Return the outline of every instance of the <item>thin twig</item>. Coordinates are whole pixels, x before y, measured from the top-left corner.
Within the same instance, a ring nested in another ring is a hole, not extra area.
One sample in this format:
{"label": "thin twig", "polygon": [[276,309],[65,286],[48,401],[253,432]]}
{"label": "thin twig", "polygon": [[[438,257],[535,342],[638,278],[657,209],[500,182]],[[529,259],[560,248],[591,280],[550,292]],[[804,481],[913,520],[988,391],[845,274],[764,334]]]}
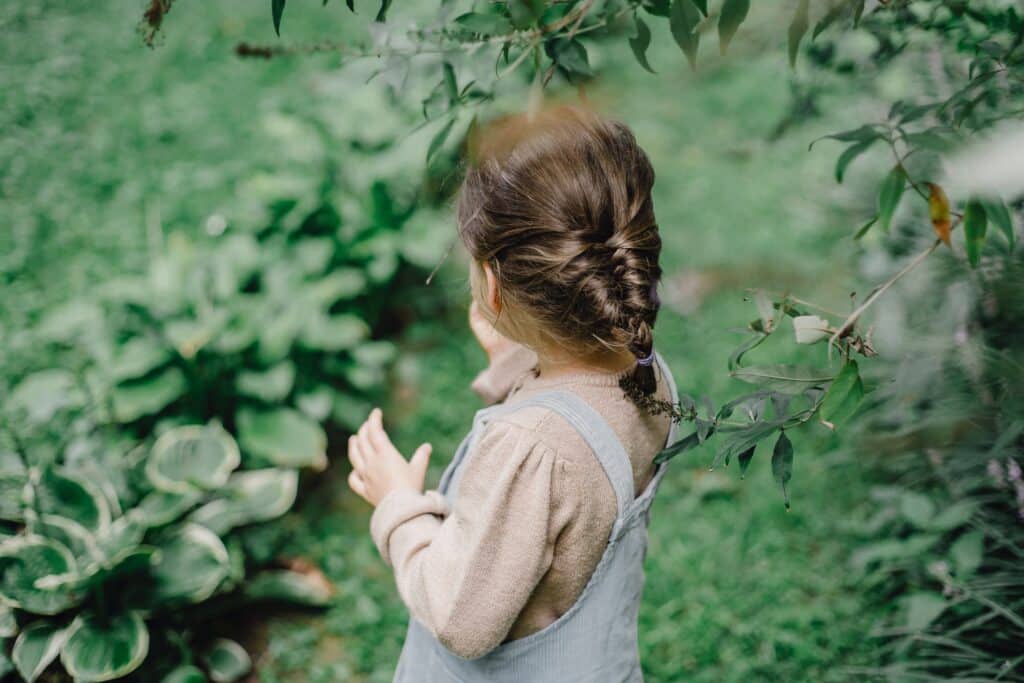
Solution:
{"label": "thin twig", "polygon": [[895,283],[925,260],[943,241],[936,239],[930,246],[909,262],[906,266],[875,290],[864,303],[859,306],[854,312],[850,314],[829,340],[829,347],[833,345],[853,327],[864,312]]}

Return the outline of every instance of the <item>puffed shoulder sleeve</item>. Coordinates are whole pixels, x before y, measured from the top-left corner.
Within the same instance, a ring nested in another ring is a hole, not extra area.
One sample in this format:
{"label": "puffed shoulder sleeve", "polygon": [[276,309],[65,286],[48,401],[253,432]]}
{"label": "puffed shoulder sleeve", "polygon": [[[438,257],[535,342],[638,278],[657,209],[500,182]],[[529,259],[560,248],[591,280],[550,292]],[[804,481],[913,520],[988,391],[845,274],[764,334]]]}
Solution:
{"label": "puffed shoulder sleeve", "polygon": [[537,362],[537,354],[521,344],[515,344],[498,353],[491,360],[490,365],[476,376],[471,385],[472,390],[487,404],[493,404],[504,400],[517,380],[536,366]]}
{"label": "puffed shoulder sleeve", "polygon": [[549,568],[556,537],[553,492],[562,469],[569,466],[529,430],[499,421],[490,424],[467,458],[458,485],[456,501],[445,517],[437,492],[388,494],[375,511],[371,525],[373,536],[383,556],[391,561],[399,591],[412,615],[455,654],[468,659],[482,656],[502,643],[535,588]]}

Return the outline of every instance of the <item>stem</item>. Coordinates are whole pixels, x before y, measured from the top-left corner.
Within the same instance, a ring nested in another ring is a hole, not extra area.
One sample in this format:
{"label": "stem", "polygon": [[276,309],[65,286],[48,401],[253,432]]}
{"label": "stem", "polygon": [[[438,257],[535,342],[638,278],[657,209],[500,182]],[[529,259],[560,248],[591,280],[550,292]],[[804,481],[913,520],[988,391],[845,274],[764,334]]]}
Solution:
{"label": "stem", "polygon": [[862,314],[895,283],[925,260],[943,241],[936,239],[931,245],[908,263],[905,267],[876,289],[861,306],[851,313],[840,327],[829,340],[830,348],[853,327]]}

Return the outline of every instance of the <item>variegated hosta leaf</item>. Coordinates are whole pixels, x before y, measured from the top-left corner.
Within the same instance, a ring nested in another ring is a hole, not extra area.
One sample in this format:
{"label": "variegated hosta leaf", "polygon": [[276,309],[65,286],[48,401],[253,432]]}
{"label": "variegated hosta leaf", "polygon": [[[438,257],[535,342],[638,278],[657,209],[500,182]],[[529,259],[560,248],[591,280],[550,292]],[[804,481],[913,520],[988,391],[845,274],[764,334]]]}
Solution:
{"label": "variegated hosta leaf", "polygon": [[56,413],[64,408],[81,404],[83,397],[72,373],[62,369],[49,369],[30,374],[11,391],[6,402],[9,408],[24,415],[33,422],[39,424],[49,421]]}
{"label": "variegated hosta leaf", "polygon": [[203,489],[213,489],[224,485],[230,474],[240,463],[240,456],[237,444],[231,436],[218,426],[197,426],[191,425],[171,429],[163,434],[154,445],[145,468],[147,477],[157,489],[182,494],[187,493],[197,487]]}
{"label": "variegated hosta leaf", "polygon": [[[67,590],[63,587],[63,579],[76,573],[77,568],[72,553],[61,543],[38,536],[28,534],[5,540],[0,546],[0,599],[9,605],[31,613],[49,615],[58,613],[80,602],[82,596],[75,591]],[[61,584],[60,588],[40,588],[49,584]]]}
{"label": "variegated hosta leaf", "polygon": [[23,492],[28,479],[24,473],[15,472],[0,473],[0,519],[10,521],[20,522],[24,520]]}
{"label": "variegated hosta leaf", "polygon": [[146,531],[146,527],[131,517],[126,516],[117,519],[96,538],[99,555],[99,564],[101,568],[110,569],[121,563],[124,559],[137,550]]}
{"label": "variegated hosta leaf", "polygon": [[247,455],[281,467],[306,467],[321,468],[326,465],[326,436],[318,424],[299,412],[287,408],[268,410],[240,410],[236,416],[240,444]]}
{"label": "variegated hosta leaf", "polygon": [[196,667],[191,665],[183,665],[168,673],[161,681],[161,683],[206,683],[207,679],[203,672]]}
{"label": "variegated hosta leaf", "polygon": [[27,683],[33,683],[38,677],[58,655],[66,637],[66,632],[64,628],[49,622],[42,621],[31,624],[23,630],[16,640],[12,652],[12,660],[18,672]]}
{"label": "variegated hosta leaf", "polygon": [[190,515],[189,520],[202,525],[220,535],[237,526],[274,519],[288,511],[294,503],[297,494],[298,474],[296,470],[269,468],[238,472],[231,476],[220,497],[200,507]]}
{"label": "variegated hosta leaf", "polygon": [[[0,639],[8,638],[12,638],[16,636],[18,632],[18,625],[12,608],[6,605],[0,604]],[[0,679],[2,679],[2,674],[0,674]]]}
{"label": "variegated hosta leaf", "polygon": [[141,524],[148,527],[157,527],[166,525],[179,519],[199,501],[201,494],[198,489],[192,488],[185,492],[177,493],[157,490],[147,494],[129,514]]}
{"label": "variegated hosta leaf", "polygon": [[29,521],[27,527],[34,535],[57,541],[69,549],[76,559],[76,564],[82,563],[86,564],[97,561],[100,557],[100,552],[95,535],[83,526],[72,519],[58,515],[50,514],[45,514],[37,519],[33,511],[29,510],[27,516]]}
{"label": "variegated hosta leaf", "polygon": [[152,548],[140,546],[146,528],[130,517],[120,517],[94,536],[69,520],[52,516],[45,516],[35,528],[42,535],[68,543],[76,558],[76,571],[67,574],[47,576],[37,580],[36,587],[44,590],[84,591],[116,574],[132,571],[140,572],[148,568],[150,556],[156,551]]}
{"label": "variegated hosta leaf", "polygon": [[230,571],[230,562],[227,550],[219,537],[208,529],[196,524],[185,524],[171,533],[159,546],[160,552],[152,557],[151,573],[156,583],[153,597],[155,601],[172,600],[183,600],[191,602],[200,602],[213,594]]}
{"label": "variegated hosta leaf", "polygon": [[41,472],[37,481],[25,490],[29,499],[26,506],[39,511],[72,520],[91,532],[95,532],[106,527],[111,521],[111,512],[107,499],[97,486],[79,474],[65,470],[47,468]]}
{"label": "variegated hosta leaf", "polygon": [[149,632],[139,612],[131,612],[111,619],[101,619],[94,615],[79,615],[68,628],[68,635],[60,653],[62,665],[76,682],[87,683],[112,680],[126,675],[138,668],[147,655],[149,646]]}
{"label": "variegated hosta leaf", "polygon": [[233,683],[239,680],[251,670],[251,659],[244,649],[236,642],[232,640],[222,638],[215,640],[210,649],[205,655],[204,660],[211,679],[216,683]]}

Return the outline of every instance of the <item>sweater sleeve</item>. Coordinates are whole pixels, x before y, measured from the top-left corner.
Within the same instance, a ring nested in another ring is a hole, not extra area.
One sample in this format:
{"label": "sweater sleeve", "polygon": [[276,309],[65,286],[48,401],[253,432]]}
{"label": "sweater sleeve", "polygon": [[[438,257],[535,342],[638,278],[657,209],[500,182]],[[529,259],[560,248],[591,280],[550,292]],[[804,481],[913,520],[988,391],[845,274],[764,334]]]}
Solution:
{"label": "sweater sleeve", "polygon": [[436,493],[392,492],[381,501],[371,520],[371,533],[383,557],[392,564],[400,595],[414,617],[455,654],[468,659],[480,657],[502,643],[542,577],[550,566],[559,529],[552,529],[554,480],[565,463],[524,428],[496,421],[489,426],[468,458],[459,482],[456,503],[445,518],[440,517]]}
{"label": "sweater sleeve", "polygon": [[492,358],[489,366],[478,374],[471,384],[473,391],[478,394],[485,403],[489,405],[503,401],[519,378],[536,366],[537,362],[537,354],[521,344],[515,344],[498,353]]}

